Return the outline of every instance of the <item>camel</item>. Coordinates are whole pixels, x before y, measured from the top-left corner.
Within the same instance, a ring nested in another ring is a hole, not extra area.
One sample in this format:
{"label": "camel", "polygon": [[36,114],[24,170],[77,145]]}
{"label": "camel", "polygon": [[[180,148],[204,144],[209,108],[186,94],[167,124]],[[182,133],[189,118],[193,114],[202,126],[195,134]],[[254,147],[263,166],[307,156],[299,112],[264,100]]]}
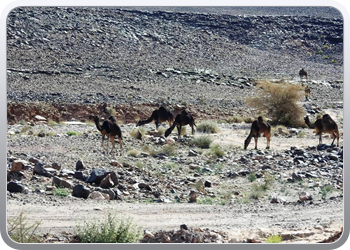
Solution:
{"label": "camel", "polygon": [[195,133],[194,126],[196,126],[193,116],[186,111],[187,110],[182,110],[182,112],[175,117],[175,121],[173,123],[170,128],[168,128],[165,132],[165,137],[168,137],[175,127],[176,125],[178,132],[178,139],[180,139],[181,131],[182,126],[189,125],[191,126],[192,130],[192,135]]}
{"label": "camel", "polygon": [[263,119],[260,115],[257,120],[254,120],[251,126],[251,130],[249,134],[244,143],[244,149],[248,149],[247,148],[252,138],[253,137],[254,137],[255,143],[255,149],[257,149],[258,136],[259,137],[262,133],[267,139],[267,144],[266,149],[269,149],[270,147],[271,127],[269,123],[263,120]]}
{"label": "camel", "polygon": [[[102,135],[102,141],[101,145],[104,150],[106,150],[104,146],[105,135],[106,136],[111,140],[112,144],[112,148],[110,152],[112,152],[115,147],[115,137],[118,136],[119,143],[120,145],[120,149],[122,149],[122,133],[120,127],[117,125],[116,120],[114,116],[110,116],[107,120],[103,121],[102,126],[99,121],[99,117],[95,115],[92,115],[88,118],[93,120],[94,121],[97,128],[101,133]],[[108,150],[108,138],[107,140],[107,152]]]}
{"label": "camel", "polygon": [[160,107],[159,109],[153,111],[151,117],[145,120],[139,120],[136,126],[141,126],[150,122],[155,121],[156,129],[157,131],[161,122],[169,121],[168,122],[170,127],[173,122],[173,114],[165,108],[164,107]]}
{"label": "camel", "polygon": [[304,76],[307,80],[308,79],[308,75],[306,71],[302,68],[299,72],[300,79],[302,79]]}
{"label": "camel", "polygon": [[334,143],[335,139],[337,139],[337,145],[339,148],[339,132],[338,127],[335,121],[328,114],[324,114],[321,118],[316,119],[316,121],[312,124],[310,121],[308,116],[307,115],[304,119],[306,124],[309,128],[315,129],[316,136],[317,135],[319,135],[319,144],[322,144],[322,133],[329,133],[333,137],[332,146]]}
{"label": "camel", "polygon": [[305,100],[309,101],[307,100],[309,100],[310,93],[311,95],[311,90],[309,86],[306,86],[304,90],[305,92]]}

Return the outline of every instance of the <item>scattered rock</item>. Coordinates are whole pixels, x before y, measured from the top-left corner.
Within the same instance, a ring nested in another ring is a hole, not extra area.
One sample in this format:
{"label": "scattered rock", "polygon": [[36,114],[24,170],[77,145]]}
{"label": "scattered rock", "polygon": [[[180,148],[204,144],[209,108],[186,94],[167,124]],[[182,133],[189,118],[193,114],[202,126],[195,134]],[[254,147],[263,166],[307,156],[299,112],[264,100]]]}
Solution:
{"label": "scattered rock", "polygon": [[85,168],[84,164],[82,160],[78,160],[75,167],[76,171],[84,170]]}
{"label": "scattered rock", "polygon": [[86,198],[84,199],[88,198],[88,197],[90,193],[89,189],[84,186],[80,184],[79,184],[73,187],[72,197],[73,196],[80,198]]}
{"label": "scattered rock", "polygon": [[20,193],[24,191],[24,187],[20,184],[15,182],[12,182],[12,181],[8,183],[7,186],[7,191],[16,193]]}

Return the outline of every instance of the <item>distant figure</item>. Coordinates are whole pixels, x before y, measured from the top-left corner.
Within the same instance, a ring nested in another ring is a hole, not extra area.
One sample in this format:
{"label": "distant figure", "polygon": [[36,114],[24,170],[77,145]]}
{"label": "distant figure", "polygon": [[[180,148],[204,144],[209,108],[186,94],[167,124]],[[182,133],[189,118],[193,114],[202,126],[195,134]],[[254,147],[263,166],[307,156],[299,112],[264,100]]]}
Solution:
{"label": "distant figure", "polygon": [[304,76],[307,80],[308,78],[308,76],[306,71],[302,68],[299,72],[300,79],[302,79]]}
{"label": "distant figure", "polygon": [[305,100],[309,101],[309,97],[311,93],[311,90],[309,86],[306,86],[305,89]]}

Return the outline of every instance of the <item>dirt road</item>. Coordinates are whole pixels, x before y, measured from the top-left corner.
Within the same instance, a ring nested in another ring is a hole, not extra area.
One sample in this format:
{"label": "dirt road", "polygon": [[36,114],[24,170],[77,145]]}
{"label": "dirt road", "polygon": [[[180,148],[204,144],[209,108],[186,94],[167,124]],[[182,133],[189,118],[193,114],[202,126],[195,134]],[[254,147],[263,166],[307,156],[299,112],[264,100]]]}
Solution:
{"label": "dirt road", "polygon": [[221,206],[190,204],[149,204],[127,203],[86,200],[72,198],[61,205],[59,201],[49,204],[24,204],[17,201],[8,201],[7,212],[9,217],[13,216],[22,211],[26,211],[28,215],[28,220],[32,222],[41,221],[40,231],[54,233],[69,232],[73,233],[77,225],[83,225],[84,223],[106,218],[109,213],[126,217],[131,217],[142,229],[151,231],[179,229],[181,223],[193,228],[208,228],[227,232],[231,238],[236,239],[238,242],[245,238],[251,238],[262,239],[271,234],[281,234],[294,236],[293,242],[316,242],[324,239],[340,229],[343,225],[343,207],[341,199],[336,200],[325,203],[318,203],[305,205],[297,204],[284,205],[278,204],[264,204],[252,206],[248,204],[234,204],[227,206]]}

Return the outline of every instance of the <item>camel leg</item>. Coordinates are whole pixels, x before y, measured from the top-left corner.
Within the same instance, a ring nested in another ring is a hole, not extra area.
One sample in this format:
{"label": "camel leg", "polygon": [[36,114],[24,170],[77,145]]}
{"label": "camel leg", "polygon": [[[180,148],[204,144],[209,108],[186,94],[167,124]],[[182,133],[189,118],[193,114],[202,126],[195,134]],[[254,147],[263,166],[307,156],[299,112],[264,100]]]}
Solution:
{"label": "camel leg", "polygon": [[255,144],[255,149],[257,149],[258,136],[254,136]]}
{"label": "camel leg", "polygon": [[156,129],[158,132],[159,125],[159,121],[158,119],[155,121]]}
{"label": "camel leg", "polygon": [[115,147],[115,136],[111,135],[110,134],[110,139],[112,144],[112,148],[110,152],[111,153]]}
{"label": "camel leg", "polygon": [[192,124],[190,125],[192,129],[192,135],[196,134],[195,133],[194,125]]}
{"label": "camel leg", "polygon": [[333,145],[335,140],[336,138],[337,140],[337,147],[339,147],[339,132],[338,134],[335,130],[332,134],[333,138],[332,144],[330,145]]}
{"label": "camel leg", "polygon": [[120,149],[122,149],[122,139],[120,138],[118,138],[120,146]]}
{"label": "camel leg", "polygon": [[106,151],[104,144],[106,133],[105,131],[102,131],[102,139],[101,146],[105,152],[105,149]]}
{"label": "camel leg", "polygon": [[181,130],[182,126],[180,125],[181,126],[177,126],[178,134],[178,140],[180,140],[181,134]]}
{"label": "camel leg", "polygon": [[267,139],[267,145],[266,149],[270,149],[270,139],[271,135],[268,131],[267,133],[266,131],[265,136]]}
{"label": "camel leg", "polygon": [[322,133],[320,133],[319,136],[319,144],[322,144]]}

